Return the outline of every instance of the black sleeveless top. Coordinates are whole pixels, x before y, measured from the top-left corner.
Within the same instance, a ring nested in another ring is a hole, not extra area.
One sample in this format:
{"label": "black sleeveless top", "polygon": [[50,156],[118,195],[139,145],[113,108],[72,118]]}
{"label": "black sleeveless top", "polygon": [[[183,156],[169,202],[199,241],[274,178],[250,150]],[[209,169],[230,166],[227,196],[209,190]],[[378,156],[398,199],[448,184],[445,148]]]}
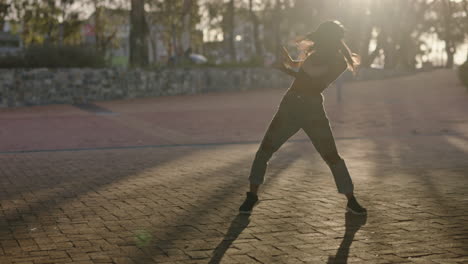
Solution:
{"label": "black sleeveless top", "polygon": [[299,72],[295,75],[296,77],[290,88],[289,87],[288,92],[294,93],[303,96],[318,96],[334,81],[347,69],[347,64],[344,58],[340,53],[334,56],[326,56],[316,53],[315,53],[306,58],[309,59],[314,60],[312,64],[327,66],[327,72],[319,76],[310,76],[304,71],[302,67],[300,68]]}

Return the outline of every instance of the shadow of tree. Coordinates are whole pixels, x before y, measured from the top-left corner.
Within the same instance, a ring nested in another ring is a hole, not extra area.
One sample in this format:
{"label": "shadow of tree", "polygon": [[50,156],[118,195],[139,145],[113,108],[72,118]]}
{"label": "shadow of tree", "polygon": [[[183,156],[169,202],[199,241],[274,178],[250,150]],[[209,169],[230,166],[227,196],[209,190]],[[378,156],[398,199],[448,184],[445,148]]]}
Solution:
{"label": "shadow of tree", "polygon": [[361,216],[363,215],[355,215],[349,212],[345,214],[345,235],[335,256],[330,256],[326,264],[346,264],[349,254],[350,247],[354,239],[354,237],[357,232],[362,226],[366,224],[367,220],[367,215]]}
{"label": "shadow of tree", "polygon": [[224,255],[229,248],[232,244],[249,224],[250,222],[249,215],[242,214],[238,214],[233,220],[226,234],[223,239],[218,245],[215,249],[212,257],[208,263],[211,264],[219,264],[222,259]]}
{"label": "shadow of tree", "polygon": [[[181,215],[169,225],[164,227],[165,232],[157,234],[157,229],[144,231],[156,238],[145,244],[142,250],[131,252],[128,256],[138,263],[155,263],[155,261],[160,261],[168,255],[167,253],[161,254],[159,245],[164,245],[165,249],[171,248],[176,240],[190,240],[191,236],[189,231],[179,227],[183,226],[190,225],[198,229],[203,229],[204,222],[209,221],[211,214],[207,214],[206,212],[197,208],[212,208],[215,204],[225,204],[225,207],[231,201],[238,198],[240,193],[246,194],[240,189],[249,181],[238,177],[228,177],[223,183],[217,191],[213,191],[207,196],[198,201],[196,206],[186,208],[185,213]],[[297,145],[288,145],[283,147],[281,153],[273,157],[271,161],[282,160],[289,165],[278,167],[268,172],[268,176],[265,181],[265,185],[278,177],[296,160],[302,155],[302,152],[297,150]],[[200,183],[208,181],[212,177],[205,177],[211,175],[222,175],[230,171],[234,168],[238,168],[247,162],[251,160],[250,156],[241,157],[233,163],[227,164],[211,172],[198,182]],[[229,234],[231,229],[244,219],[240,216],[233,220],[227,234]],[[231,208],[237,212],[239,201],[235,200],[236,204]],[[245,229],[247,225],[239,231],[236,237]],[[214,253],[219,252],[218,254],[223,251],[215,249]],[[228,244],[225,251],[229,248],[230,244]],[[217,246],[218,248],[225,239]],[[222,254],[218,261],[221,261]],[[217,257],[212,257],[214,261]],[[235,240],[234,238],[231,243]]]}

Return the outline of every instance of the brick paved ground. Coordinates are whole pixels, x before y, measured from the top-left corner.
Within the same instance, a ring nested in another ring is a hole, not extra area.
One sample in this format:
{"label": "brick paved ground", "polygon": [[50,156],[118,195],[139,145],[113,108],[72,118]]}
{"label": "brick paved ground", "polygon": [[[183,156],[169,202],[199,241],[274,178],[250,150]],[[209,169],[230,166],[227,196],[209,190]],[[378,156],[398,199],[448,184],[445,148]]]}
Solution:
{"label": "brick paved ground", "polygon": [[349,165],[359,197],[369,210],[367,219],[344,214],[345,199],[336,193],[331,173],[301,133],[284,146],[272,159],[260,203],[250,218],[236,216],[248,184],[246,180],[257,145],[283,91],[275,90],[97,103],[114,114],[97,114],[69,106],[46,106],[0,111],[0,263],[246,263],[468,263],[468,95],[456,81],[454,72],[438,71],[398,79],[356,83],[345,88],[343,104],[336,104],[333,88],[327,94],[327,108],[333,124],[339,150]]}

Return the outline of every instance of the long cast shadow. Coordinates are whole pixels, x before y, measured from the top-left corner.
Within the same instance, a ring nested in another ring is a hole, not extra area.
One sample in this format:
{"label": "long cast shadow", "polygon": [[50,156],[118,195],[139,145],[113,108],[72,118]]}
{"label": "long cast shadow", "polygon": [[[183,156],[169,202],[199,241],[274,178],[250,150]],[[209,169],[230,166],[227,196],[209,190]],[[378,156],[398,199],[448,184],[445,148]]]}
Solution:
{"label": "long cast shadow", "polygon": [[[145,246],[144,250],[131,255],[131,259],[136,259],[140,263],[154,263],[154,260],[158,260],[156,255],[155,257],[157,245],[164,244],[166,248],[173,243],[172,241],[176,239],[182,239],[187,232],[176,227],[187,224],[187,218],[190,214],[190,219],[196,219],[199,221],[208,215],[201,211],[196,211],[188,210],[188,216],[178,218],[171,226],[166,228],[166,234],[170,234],[170,239],[162,238],[152,241]],[[234,178],[228,180],[221,188],[225,191],[212,194],[209,199],[205,199],[198,204],[197,208],[204,208],[209,207],[212,201],[228,201],[238,194],[231,190],[236,190],[245,185],[245,181],[241,181],[238,179]],[[283,146],[283,156],[287,151],[288,153],[287,159],[289,160],[288,165],[277,169],[273,172],[269,172],[265,182],[265,184],[271,181],[275,178],[281,176],[281,172],[288,168],[293,161],[300,157],[302,153],[295,150],[295,147],[287,146]],[[223,171],[228,171],[232,168],[238,167],[247,162],[244,158],[235,163],[231,164],[210,173],[214,175],[222,174]],[[280,154],[272,158],[272,160],[283,158]],[[233,226],[233,223],[237,223],[240,219],[235,218],[230,225]],[[238,230],[239,234],[245,229],[246,225],[243,229]],[[191,224],[196,224],[196,222],[191,222]],[[148,259],[148,254],[152,259]],[[220,249],[217,254],[222,252]],[[153,233],[153,231],[149,231],[149,233]],[[224,252],[227,250],[227,247]]]}
{"label": "long cast shadow", "polygon": [[350,247],[354,239],[354,237],[357,232],[362,226],[366,224],[367,219],[367,215],[355,215],[349,212],[345,214],[345,234],[338,250],[335,256],[330,256],[326,264],[346,264],[348,259]]}
{"label": "long cast shadow", "polygon": [[[58,191],[49,193],[41,196],[33,203],[28,203],[27,206],[13,208],[5,212],[6,217],[10,222],[10,226],[16,226],[20,227],[19,223],[26,224],[30,224],[31,221],[23,219],[24,215],[51,213],[64,203],[71,198],[75,199],[91,191],[100,189],[115,182],[126,179],[143,171],[148,168],[159,166],[185,156],[187,156],[194,152],[193,148],[188,150],[169,154],[163,157],[156,158],[152,156],[138,156],[138,160],[142,166],[139,168],[128,171],[128,164],[116,162],[107,156],[105,152],[101,152],[93,156],[96,161],[87,166],[80,175],[86,175],[81,177],[73,177],[75,172],[69,173],[73,168],[73,164],[65,164],[61,166],[57,166],[54,171],[45,175],[40,172],[36,175],[37,179],[28,180],[26,176],[14,182],[13,191],[9,193],[0,192],[0,202],[11,199],[17,196],[23,195],[24,191],[33,192],[49,189],[57,189]],[[49,156],[40,169],[48,168],[54,164],[63,164],[65,159],[57,155],[58,156]],[[135,156],[135,152],[127,152],[117,156],[113,159],[123,159],[130,160]],[[82,155],[75,158],[74,162],[90,162]],[[0,157],[0,162],[9,158]],[[46,184],[37,184],[42,181],[46,181]],[[0,187],[6,183],[0,181]],[[109,166],[113,169],[104,169]]]}
{"label": "long cast shadow", "polygon": [[238,214],[233,220],[225,236],[221,242],[217,246],[214,251],[213,255],[208,264],[219,264],[222,259],[224,255],[231,245],[238,237],[248,225],[250,222],[249,215],[242,214]]}

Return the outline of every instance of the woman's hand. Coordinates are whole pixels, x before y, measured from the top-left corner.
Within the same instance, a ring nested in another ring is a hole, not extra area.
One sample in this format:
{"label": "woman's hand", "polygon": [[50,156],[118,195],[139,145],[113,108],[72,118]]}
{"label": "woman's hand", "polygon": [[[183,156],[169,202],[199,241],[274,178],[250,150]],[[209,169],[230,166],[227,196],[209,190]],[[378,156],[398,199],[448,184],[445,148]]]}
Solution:
{"label": "woman's hand", "polygon": [[277,69],[282,70],[286,69],[291,66],[292,59],[290,57],[288,52],[284,46],[282,46],[280,57],[272,64],[272,67]]}
{"label": "woman's hand", "polygon": [[293,68],[294,61],[293,61],[289,55],[289,54],[285,47],[283,45],[281,55],[281,59],[277,60],[276,62],[272,64],[272,68],[273,67],[291,76],[296,77],[297,77],[297,73]]}
{"label": "woman's hand", "polygon": [[281,56],[283,63],[292,67],[293,60],[292,59],[289,54],[287,50],[283,45],[281,51]]}
{"label": "woman's hand", "polygon": [[281,56],[285,67],[293,68],[298,68],[302,65],[303,61],[304,60],[293,60],[290,55],[286,48],[283,45],[282,47]]}

